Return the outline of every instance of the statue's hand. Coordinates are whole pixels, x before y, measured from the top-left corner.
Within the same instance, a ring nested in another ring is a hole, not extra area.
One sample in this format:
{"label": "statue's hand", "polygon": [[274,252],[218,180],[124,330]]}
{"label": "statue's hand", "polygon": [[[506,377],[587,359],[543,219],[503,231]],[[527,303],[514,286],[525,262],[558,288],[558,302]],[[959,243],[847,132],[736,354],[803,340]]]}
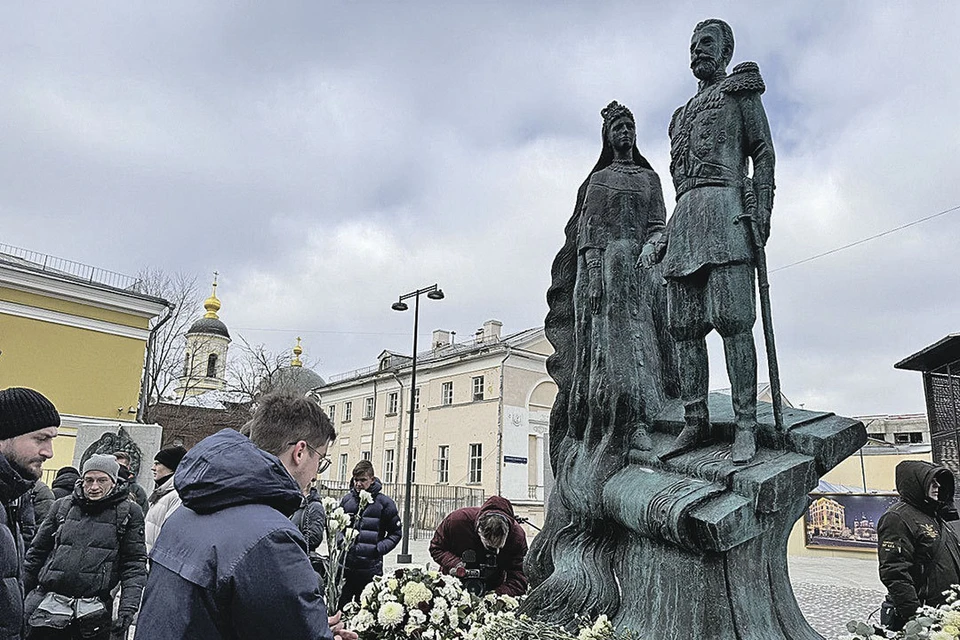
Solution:
{"label": "statue's hand", "polygon": [[765,246],[769,237],[770,231],[771,210],[763,207],[758,207],[756,214],[756,228],[759,236],[758,240],[761,245]]}
{"label": "statue's hand", "polygon": [[588,287],[588,293],[592,314],[598,314],[601,309],[601,304],[603,296],[603,281],[599,274],[591,274],[591,276]]}
{"label": "statue's hand", "polygon": [[650,268],[657,264],[660,260],[661,256],[658,253],[657,246],[652,243],[646,243],[642,249],[638,261],[637,267]]}

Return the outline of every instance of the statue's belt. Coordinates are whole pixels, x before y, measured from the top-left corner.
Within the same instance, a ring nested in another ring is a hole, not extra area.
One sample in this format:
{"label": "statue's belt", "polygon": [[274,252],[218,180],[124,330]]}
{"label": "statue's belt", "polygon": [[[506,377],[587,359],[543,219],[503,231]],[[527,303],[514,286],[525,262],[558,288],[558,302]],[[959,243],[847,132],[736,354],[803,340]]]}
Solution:
{"label": "statue's belt", "polygon": [[711,177],[709,178],[687,178],[683,180],[677,185],[676,194],[678,198],[685,193],[695,188],[711,186],[721,187],[742,188],[743,184],[742,179],[734,178],[721,178]]}

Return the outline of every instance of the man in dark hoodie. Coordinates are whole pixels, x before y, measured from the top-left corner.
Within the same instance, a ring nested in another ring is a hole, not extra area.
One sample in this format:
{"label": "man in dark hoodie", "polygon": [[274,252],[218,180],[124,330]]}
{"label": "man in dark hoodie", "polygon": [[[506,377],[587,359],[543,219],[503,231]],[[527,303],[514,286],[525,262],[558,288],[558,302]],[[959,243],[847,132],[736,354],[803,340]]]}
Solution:
{"label": "man in dark hoodie", "polygon": [[522,527],[517,523],[512,505],[506,498],[492,495],[481,507],[467,507],[456,510],[447,515],[435,533],[429,548],[431,556],[440,566],[443,572],[458,576],[458,570],[466,566],[462,555],[467,551],[473,551],[478,559],[491,553],[496,555],[496,570],[487,572],[485,584],[487,590],[503,595],[520,596],[526,592],[528,582],[523,570],[523,563],[527,550],[526,536]]}
{"label": "man in dark hoodie", "polygon": [[313,400],[290,395],[273,395],[262,398],[249,426],[250,439],[231,429],[225,429],[199,442],[183,457],[172,480],[183,504],[165,522],[150,555],[152,564],[136,631],[137,640],[180,640],[188,637],[209,640],[333,640],[356,640],[357,634],[342,629],[338,614],[330,619],[302,535],[288,518],[302,504],[302,492],[327,459],[326,451],[335,434],[332,423]]}
{"label": "man in dark hoodie", "polygon": [[54,495],[54,499],[58,499],[73,493],[76,484],[80,477],[79,471],[75,468],[71,466],[66,466],[58,470],[51,487]]}
{"label": "man in dark hoodie", "polygon": [[943,591],[960,582],[960,537],[957,530],[958,513],[954,505],[955,480],[953,474],[945,468],[925,461],[903,461],[896,466],[896,486],[901,498],[880,519],[878,525],[879,557],[879,575],[895,608],[895,614],[888,626],[891,630],[900,630],[907,620],[915,615],[921,605],[939,606],[947,602]]}

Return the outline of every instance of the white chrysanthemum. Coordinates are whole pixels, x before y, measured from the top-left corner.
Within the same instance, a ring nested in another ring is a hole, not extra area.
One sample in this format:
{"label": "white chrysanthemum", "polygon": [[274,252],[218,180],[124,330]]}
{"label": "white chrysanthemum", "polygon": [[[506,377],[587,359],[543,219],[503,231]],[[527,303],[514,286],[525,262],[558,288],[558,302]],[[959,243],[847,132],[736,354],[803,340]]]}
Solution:
{"label": "white chrysanthemum", "polygon": [[[498,598],[510,609],[515,609],[519,607],[519,601],[515,598],[509,595],[502,595]],[[600,618],[606,618],[605,615]]]}
{"label": "white chrysanthemum", "polygon": [[391,578],[387,580],[387,586],[390,591],[396,591],[398,587],[399,583],[397,579],[393,578]]}
{"label": "white chrysanthemum", "polygon": [[367,606],[373,599],[379,585],[376,580],[375,581],[368,583],[361,592],[360,599],[361,606]]}
{"label": "white chrysanthemum", "polygon": [[406,583],[401,590],[403,597],[403,603],[410,607],[415,607],[421,603],[430,601],[433,595],[429,588],[421,582],[416,581]]}
{"label": "white chrysanthemum", "polygon": [[405,611],[403,606],[397,602],[387,602],[380,607],[377,616],[377,621],[382,625],[389,628],[395,627],[403,621]]}
{"label": "white chrysanthemum", "polygon": [[354,631],[361,632],[368,630],[376,621],[372,613],[365,609],[361,609],[356,616],[355,615],[349,624]]}
{"label": "white chrysanthemum", "polygon": [[443,624],[445,617],[446,613],[446,609],[440,609],[435,607],[430,611],[429,618],[431,624],[438,626]]}

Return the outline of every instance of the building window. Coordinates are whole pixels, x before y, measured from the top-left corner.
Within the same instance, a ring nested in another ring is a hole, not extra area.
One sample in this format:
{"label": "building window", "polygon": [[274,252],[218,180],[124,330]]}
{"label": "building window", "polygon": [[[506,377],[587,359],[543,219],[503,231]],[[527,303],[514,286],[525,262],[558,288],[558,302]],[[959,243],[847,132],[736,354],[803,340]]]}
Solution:
{"label": "building window", "polygon": [[364,419],[372,419],[374,416],[374,397],[368,397],[364,399],[364,413],[363,415]]}
{"label": "building window", "polygon": [[477,376],[472,378],[473,396],[473,401],[480,401],[484,399],[484,376]]}
{"label": "building window", "polygon": [[361,459],[363,460],[370,461],[372,458],[371,451],[367,450],[361,452]]}
{"label": "building window", "polygon": [[352,418],[352,402],[349,401],[344,403],[344,409],[343,422],[350,422]]}
{"label": "building window", "polygon": [[914,444],[923,443],[922,432],[900,432],[894,434],[894,444]]}
{"label": "building window", "polygon": [[390,484],[394,482],[395,458],[395,451],[392,449],[387,449],[384,451],[383,474],[383,484]]}
{"label": "building window", "polygon": [[414,483],[416,482],[417,458],[417,448],[412,449],[411,468],[411,482]]}
{"label": "building window", "polygon": [[217,362],[218,358],[216,353],[211,353],[208,357],[206,377],[213,378],[217,377]]}
{"label": "building window", "polygon": [[338,480],[342,482],[347,481],[348,465],[348,453],[341,453],[339,457],[338,476]]}
{"label": "building window", "polygon": [[189,353],[185,353],[183,371],[183,376],[186,377],[190,375],[190,371],[191,357]]}
{"label": "building window", "polygon": [[398,410],[398,400],[399,396],[398,392],[390,392],[387,397],[387,414],[392,415],[396,414]]}
{"label": "building window", "polygon": [[328,406],[327,415],[331,422],[335,422],[336,412],[336,405],[332,405],[334,404]]}
{"label": "building window", "polygon": [[468,484],[480,484],[482,481],[482,443],[471,443],[469,446],[469,477]]}
{"label": "building window", "polygon": [[449,405],[453,403],[453,381],[442,383],[441,392],[441,405]]}
{"label": "building window", "polygon": [[414,390],[413,405],[412,410],[415,412],[420,410],[420,388],[418,387]]}
{"label": "building window", "polygon": [[449,483],[449,445],[441,445],[438,449],[438,462],[437,469],[438,471],[437,482],[441,484],[445,484]]}

